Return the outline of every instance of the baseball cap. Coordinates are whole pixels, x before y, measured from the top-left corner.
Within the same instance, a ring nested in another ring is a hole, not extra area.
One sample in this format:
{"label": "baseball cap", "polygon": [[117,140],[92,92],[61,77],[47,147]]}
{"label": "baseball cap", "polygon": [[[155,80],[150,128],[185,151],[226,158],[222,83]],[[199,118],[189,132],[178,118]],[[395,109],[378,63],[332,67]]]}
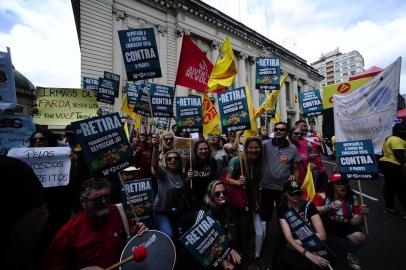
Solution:
{"label": "baseball cap", "polygon": [[335,182],[341,180],[342,180],[342,175],[339,173],[332,173],[330,176],[330,182],[334,183]]}
{"label": "baseball cap", "polygon": [[291,181],[290,180],[284,184],[283,187],[283,191],[287,193],[295,193],[302,192],[302,190],[298,183],[295,180]]}
{"label": "baseball cap", "polygon": [[126,168],[121,171],[126,172],[138,171],[141,169],[139,168],[134,167],[136,166],[130,166]]}

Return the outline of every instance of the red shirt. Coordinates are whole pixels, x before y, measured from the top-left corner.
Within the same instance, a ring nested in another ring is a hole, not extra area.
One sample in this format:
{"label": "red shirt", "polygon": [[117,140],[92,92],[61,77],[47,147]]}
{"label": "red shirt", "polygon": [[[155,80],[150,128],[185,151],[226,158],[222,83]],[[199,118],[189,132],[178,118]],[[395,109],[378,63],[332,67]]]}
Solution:
{"label": "red shirt", "polygon": [[78,269],[90,266],[97,266],[105,268],[119,261],[121,253],[126,243],[126,233],[119,213],[115,205],[111,205],[106,222],[100,226],[95,226],[89,223],[89,218],[87,213],[84,209],[76,215],[66,224],[62,227],[55,237],[50,246],[45,261],[44,269],[51,269],[55,270],[64,269]]}

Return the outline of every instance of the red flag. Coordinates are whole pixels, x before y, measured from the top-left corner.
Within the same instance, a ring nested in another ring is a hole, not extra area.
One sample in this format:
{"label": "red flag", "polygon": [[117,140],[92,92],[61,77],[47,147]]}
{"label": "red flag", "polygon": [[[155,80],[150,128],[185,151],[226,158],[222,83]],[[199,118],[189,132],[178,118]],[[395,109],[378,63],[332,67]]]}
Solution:
{"label": "red flag", "polygon": [[183,37],[182,46],[177,73],[177,76],[175,84],[193,89],[204,92],[207,90],[207,83],[213,68],[213,65],[203,52],[193,43],[189,36],[184,35]]}

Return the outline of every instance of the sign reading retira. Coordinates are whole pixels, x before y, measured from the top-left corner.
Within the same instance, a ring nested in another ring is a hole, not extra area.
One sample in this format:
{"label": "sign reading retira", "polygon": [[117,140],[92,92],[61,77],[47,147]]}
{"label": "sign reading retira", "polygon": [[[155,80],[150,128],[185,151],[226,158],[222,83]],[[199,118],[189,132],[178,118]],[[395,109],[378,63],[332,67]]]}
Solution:
{"label": "sign reading retira", "polygon": [[358,141],[337,142],[336,144],[338,164],[339,164],[339,172],[346,175],[348,179],[371,179],[375,177],[378,172],[377,165],[374,154],[374,149],[371,140],[362,140]]}
{"label": "sign reading retira", "polygon": [[116,173],[121,170],[130,165],[129,160],[132,155],[127,137],[124,132],[118,112],[104,116],[91,118],[86,120],[73,122],[72,125],[82,149],[86,160],[89,166],[96,176],[100,176],[105,177],[111,174]]}
{"label": "sign reading retira", "polygon": [[161,71],[157,47],[153,28],[141,28],[137,29],[134,29],[118,31],[122,52],[126,70],[128,81],[133,81],[142,80],[150,78],[157,78],[161,77]]}

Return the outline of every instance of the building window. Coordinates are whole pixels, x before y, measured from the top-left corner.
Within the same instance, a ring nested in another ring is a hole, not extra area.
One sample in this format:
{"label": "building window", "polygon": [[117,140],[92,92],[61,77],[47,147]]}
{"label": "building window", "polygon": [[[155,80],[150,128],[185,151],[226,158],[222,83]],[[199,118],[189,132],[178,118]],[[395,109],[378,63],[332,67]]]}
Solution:
{"label": "building window", "polygon": [[292,102],[290,101],[292,101],[291,94],[290,82],[285,82],[285,88],[286,98],[286,102],[287,106],[292,106]]}

